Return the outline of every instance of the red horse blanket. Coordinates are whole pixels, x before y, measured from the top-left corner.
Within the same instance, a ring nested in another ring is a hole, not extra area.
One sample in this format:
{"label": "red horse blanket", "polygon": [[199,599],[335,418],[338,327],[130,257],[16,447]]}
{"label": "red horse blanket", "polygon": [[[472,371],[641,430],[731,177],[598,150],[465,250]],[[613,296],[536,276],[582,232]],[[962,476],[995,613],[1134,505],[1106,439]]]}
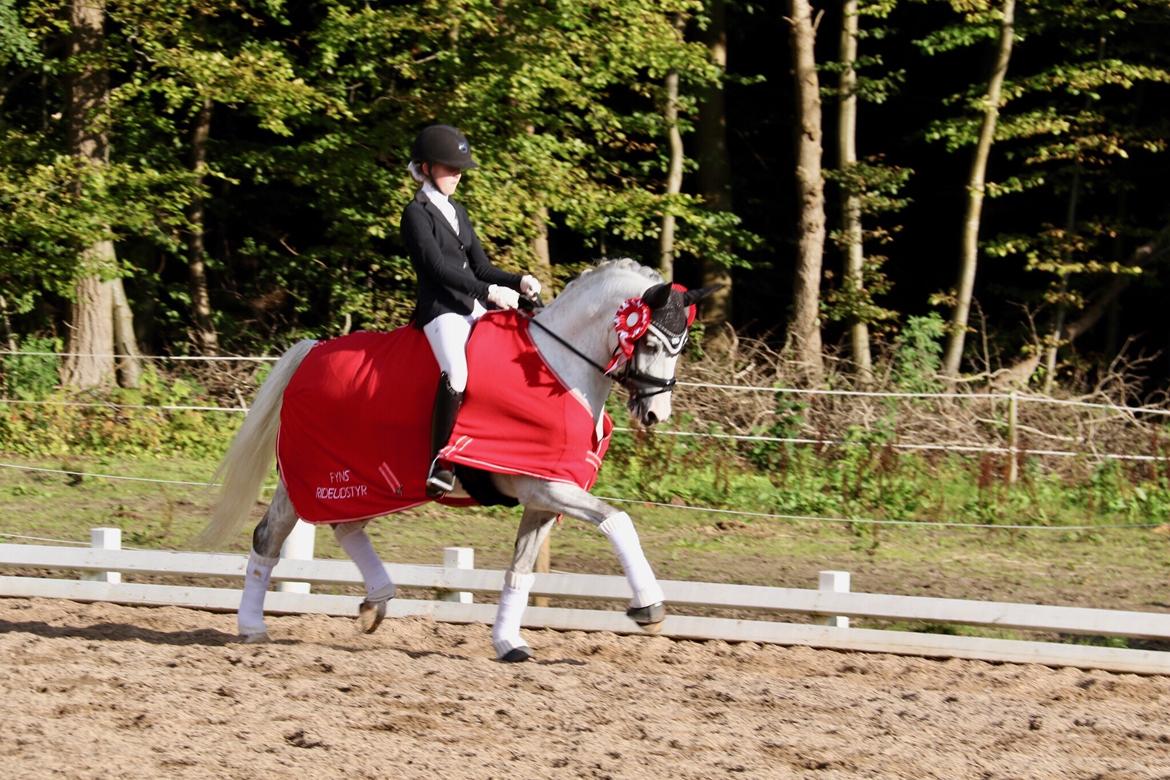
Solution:
{"label": "red horse blanket", "polygon": [[[399,511],[427,502],[424,484],[430,458],[430,420],[439,371],[424,334],[409,325],[389,333],[360,332],[316,344],[296,372],[284,393],[277,449],[280,472],[298,516],[311,523],[359,520]],[[494,472],[528,475],[590,488],[596,479],[613,425],[607,413],[597,428],[585,399],[564,386],[544,362],[530,339],[527,320],[515,312],[495,311],[484,316],[474,328],[468,347],[469,377],[464,402],[449,444],[441,454],[450,462]],[[469,499],[443,499],[442,503],[469,504]]]}

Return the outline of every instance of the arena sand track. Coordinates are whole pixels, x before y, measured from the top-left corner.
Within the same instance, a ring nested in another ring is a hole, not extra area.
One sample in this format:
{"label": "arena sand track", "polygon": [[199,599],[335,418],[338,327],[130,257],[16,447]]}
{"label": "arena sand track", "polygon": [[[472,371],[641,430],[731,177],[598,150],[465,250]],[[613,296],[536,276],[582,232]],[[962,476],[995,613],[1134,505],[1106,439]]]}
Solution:
{"label": "arena sand track", "polygon": [[176,608],[140,608],[46,600],[0,599],[0,776],[7,778],[312,777],[375,778],[714,778],[1170,778],[1170,678],[739,644],[684,642],[652,637],[530,631],[541,661],[512,667],[492,660],[487,626],[444,625],[425,619],[388,620],[374,636],[358,635],[349,620],[312,615],[271,619],[273,645],[246,646],[233,643],[233,617]]}

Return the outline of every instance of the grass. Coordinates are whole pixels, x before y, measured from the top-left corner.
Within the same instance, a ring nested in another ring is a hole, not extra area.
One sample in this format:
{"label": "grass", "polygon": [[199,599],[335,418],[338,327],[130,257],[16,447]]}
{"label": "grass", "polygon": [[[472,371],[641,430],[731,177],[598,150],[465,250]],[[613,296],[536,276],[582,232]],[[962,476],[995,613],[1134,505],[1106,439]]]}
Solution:
{"label": "grass", "polygon": [[[925,523],[911,526],[881,527],[743,517],[632,503],[623,506],[634,518],[649,557],[661,578],[814,588],[820,569],[850,570],[856,591],[1145,610],[1170,608],[1164,592],[1170,568],[1166,536],[1149,529],[1103,529],[1092,532],[947,528]],[[23,536],[87,543],[91,526],[120,526],[125,547],[185,550],[206,521],[214,493],[206,487],[116,480],[0,468],[0,492],[5,510],[0,516],[2,541],[31,541]],[[375,545],[386,561],[438,564],[445,546],[473,546],[478,567],[503,569],[509,561],[520,509],[481,508],[455,509],[433,505],[377,520],[368,526]],[[32,459],[7,456],[4,462],[44,468],[178,481],[207,482],[214,471],[213,462],[197,459],[86,458]],[[553,570],[618,573],[618,565],[604,537],[585,523],[567,518],[551,537]],[[318,557],[343,557],[330,533],[317,534]],[[247,551],[252,523],[228,546],[231,551]],[[258,523],[264,507],[258,503],[253,517]]]}

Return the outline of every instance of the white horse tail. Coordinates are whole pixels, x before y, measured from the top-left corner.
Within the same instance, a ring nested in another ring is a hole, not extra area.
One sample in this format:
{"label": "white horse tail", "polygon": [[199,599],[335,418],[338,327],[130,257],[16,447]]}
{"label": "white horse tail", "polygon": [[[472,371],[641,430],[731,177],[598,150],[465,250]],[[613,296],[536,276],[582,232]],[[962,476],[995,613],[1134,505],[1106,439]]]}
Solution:
{"label": "white horse tail", "polygon": [[252,405],[212,481],[223,482],[209,523],[195,539],[195,546],[216,548],[235,537],[247,520],[264,481],[269,475],[274,458],[283,394],[293,375],[317,341],[305,338],[284,353],[261,386]]}

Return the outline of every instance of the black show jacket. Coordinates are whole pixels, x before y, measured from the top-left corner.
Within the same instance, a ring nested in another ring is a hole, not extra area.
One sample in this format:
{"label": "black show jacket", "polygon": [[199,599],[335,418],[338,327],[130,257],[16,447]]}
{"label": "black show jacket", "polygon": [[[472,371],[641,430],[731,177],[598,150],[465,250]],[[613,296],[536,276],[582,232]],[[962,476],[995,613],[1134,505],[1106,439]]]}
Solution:
{"label": "black show jacket", "polygon": [[413,318],[416,326],[421,327],[443,313],[452,312],[465,315],[471,313],[475,299],[491,309],[487,301],[488,285],[495,284],[519,291],[521,276],[498,269],[487,258],[464,207],[454,200],[450,201],[456,213],[461,235],[456,235],[445,217],[421,190],[404,210],[401,222],[401,237],[408,251],[418,279],[418,296]]}

